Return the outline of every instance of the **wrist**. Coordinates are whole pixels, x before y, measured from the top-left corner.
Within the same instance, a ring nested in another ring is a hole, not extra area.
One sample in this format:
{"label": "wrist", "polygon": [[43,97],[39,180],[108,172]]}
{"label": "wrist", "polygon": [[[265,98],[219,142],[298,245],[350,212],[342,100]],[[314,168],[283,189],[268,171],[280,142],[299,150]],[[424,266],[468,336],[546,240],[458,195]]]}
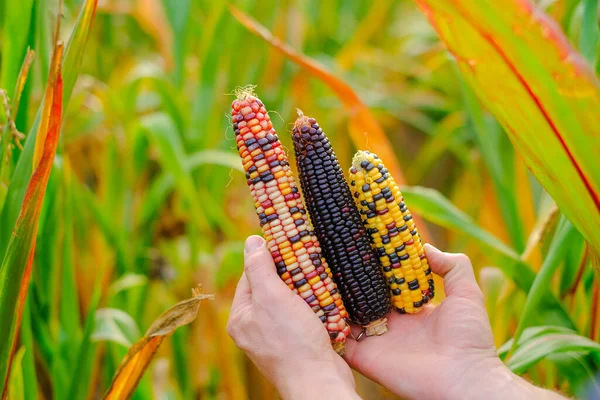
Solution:
{"label": "wrist", "polygon": [[[305,399],[326,398],[355,399],[360,399],[355,391],[355,385],[352,373],[348,366],[342,360],[329,359],[325,360],[299,362],[295,364],[283,369],[280,377],[275,384],[283,399]],[[336,354],[334,357],[340,358]]]}

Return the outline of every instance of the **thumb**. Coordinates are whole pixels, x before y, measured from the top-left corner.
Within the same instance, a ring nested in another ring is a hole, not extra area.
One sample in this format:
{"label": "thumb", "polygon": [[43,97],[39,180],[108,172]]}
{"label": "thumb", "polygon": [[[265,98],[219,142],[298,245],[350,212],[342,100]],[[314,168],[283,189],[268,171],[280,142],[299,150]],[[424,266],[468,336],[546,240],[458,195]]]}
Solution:
{"label": "thumb", "polygon": [[254,235],[247,238],[244,250],[244,264],[245,274],[248,280],[253,297],[259,296],[278,295],[285,291],[285,295],[292,293],[291,292],[277,274],[275,265],[272,257],[266,246],[265,240],[261,236]]}
{"label": "thumb", "polygon": [[443,252],[429,244],[424,244],[425,252],[432,271],[444,278],[444,286],[447,296],[454,296],[466,298],[483,303],[483,295],[476,281],[472,265],[470,260],[466,255],[458,253],[447,253]]}

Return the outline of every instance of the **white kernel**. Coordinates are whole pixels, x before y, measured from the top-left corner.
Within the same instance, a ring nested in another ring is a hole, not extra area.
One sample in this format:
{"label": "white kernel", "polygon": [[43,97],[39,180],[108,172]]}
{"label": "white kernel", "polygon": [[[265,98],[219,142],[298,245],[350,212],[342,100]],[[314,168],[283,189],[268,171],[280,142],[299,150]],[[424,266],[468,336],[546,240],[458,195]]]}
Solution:
{"label": "white kernel", "polygon": [[287,233],[289,237],[291,237],[295,236],[299,234],[298,230],[294,228],[294,229],[291,230]]}
{"label": "white kernel", "polygon": [[291,264],[286,266],[287,271],[291,271],[297,268],[298,268],[298,262],[295,262]]}
{"label": "white kernel", "polygon": [[298,261],[298,262],[302,263],[303,262],[310,259],[308,254],[303,254],[299,256],[296,253]]}
{"label": "white kernel", "polygon": [[278,211],[279,214],[281,212],[279,211],[288,210],[290,209],[283,203],[276,203],[278,204],[273,204],[273,208]]}

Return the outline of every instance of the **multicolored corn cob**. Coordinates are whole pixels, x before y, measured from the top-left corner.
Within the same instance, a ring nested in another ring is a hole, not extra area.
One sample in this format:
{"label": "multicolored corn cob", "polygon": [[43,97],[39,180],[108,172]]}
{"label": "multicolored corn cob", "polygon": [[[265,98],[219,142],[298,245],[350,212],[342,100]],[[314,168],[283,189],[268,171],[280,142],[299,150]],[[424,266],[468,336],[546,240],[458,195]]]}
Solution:
{"label": "multicolored corn cob", "polygon": [[353,159],[353,164],[350,170],[351,187],[359,210],[371,239],[371,244],[378,254],[392,295],[392,303],[399,312],[412,314],[420,312],[422,308],[434,295],[434,283],[418,232],[398,186],[382,162],[375,154],[364,151],[358,151]]}
{"label": "multicolored corn cob", "polygon": [[303,298],[326,326],[335,350],[342,355],[346,336],[351,332],[346,321],[347,313],[328,266],[321,253],[320,245],[310,225],[286,156],[266,109],[261,101],[248,89],[239,90],[237,99],[232,102],[232,119],[237,145],[260,222],[264,236],[275,263],[279,276],[291,289]]}
{"label": "multicolored corn cob", "polygon": [[327,261],[333,272],[333,277],[339,288],[351,321],[364,327],[367,336],[380,335],[387,332],[386,316],[391,308],[389,292],[377,256],[371,247],[359,214],[335,154],[328,139],[315,119],[300,115],[295,124],[292,135],[298,169],[302,190],[313,225]]}

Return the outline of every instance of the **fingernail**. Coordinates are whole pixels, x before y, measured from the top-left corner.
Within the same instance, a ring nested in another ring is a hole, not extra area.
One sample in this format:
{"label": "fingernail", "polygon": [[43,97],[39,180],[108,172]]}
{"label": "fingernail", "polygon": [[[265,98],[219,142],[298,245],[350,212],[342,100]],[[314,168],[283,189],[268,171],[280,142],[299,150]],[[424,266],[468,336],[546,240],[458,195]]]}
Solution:
{"label": "fingernail", "polygon": [[428,243],[427,242],[424,246],[426,252],[441,253],[441,251],[434,246]]}
{"label": "fingernail", "polygon": [[249,254],[263,246],[265,242],[263,238],[259,236],[255,235],[248,237],[245,243],[244,252],[245,254]]}

